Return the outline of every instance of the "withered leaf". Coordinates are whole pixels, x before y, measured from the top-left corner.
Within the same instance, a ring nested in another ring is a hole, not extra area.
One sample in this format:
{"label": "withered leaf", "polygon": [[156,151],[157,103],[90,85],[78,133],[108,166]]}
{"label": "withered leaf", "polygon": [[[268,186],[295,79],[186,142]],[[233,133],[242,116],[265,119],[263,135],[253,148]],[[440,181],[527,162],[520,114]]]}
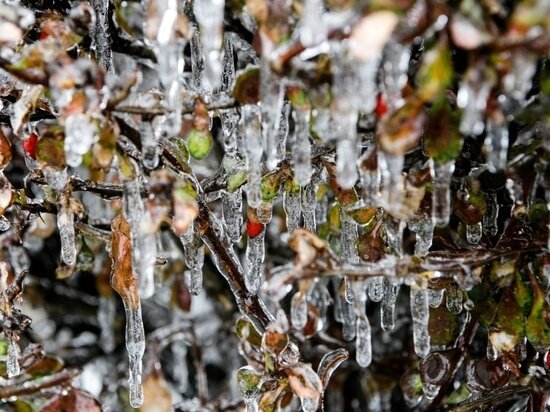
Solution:
{"label": "withered leaf", "polygon": [[130,233],[130,226],[122,214],[118,214],[113,220],[111,225],[112,235],[112,241],[110,254],[113,262],[111,276],[111,284],[113,288],[120,296],[125,303],[132,309],[137,309],[139,302],[139,297],[137,285],[137,278],[133,272],[132,263],[132,249]]}

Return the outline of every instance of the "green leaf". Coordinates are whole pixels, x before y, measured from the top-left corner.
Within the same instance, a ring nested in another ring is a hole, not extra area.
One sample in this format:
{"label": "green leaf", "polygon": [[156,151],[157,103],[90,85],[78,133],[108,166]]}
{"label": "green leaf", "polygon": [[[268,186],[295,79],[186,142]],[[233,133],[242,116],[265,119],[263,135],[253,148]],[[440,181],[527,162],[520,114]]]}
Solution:
{"label": "green leaf", "polygon": [[458,128],[458,116],[452,110],[445,95],[440,95],[428,112],[427,124],[424,132],[425,146],[429,156],[433,158],[435,162],[444,163],[455,160],[462,148],[462,138]]}
{"label": "green leaf", "polygon": [[237,381],[239,388],[241,392],[245,398],[251,397],[253,395],[257,392],[262,379],[262,375],[249,366],[244,366],[238,370],[237,375]]}
{"label": "green leaf", "polygon": [[200,131],[194,128],[191,131],[187,137],[187,143],[189,154],[194,158],[199,160],[205,158],[209,153],[212,147],[213,143],[213,139],[210,131],[206,130]]}
{"label": "green leaf", "polygon": [[417,82],[420,98],[425,101],[433,101],[439,95],[445,92],[446,88],[450,85],[453,79],[453,69],[450,50],[446,41],[439,41],[436,45],[426,52],[417,75]]}
{"label": "green leaf", "polygon": [[524,333],[525,323],[525,318],[519,305],[516,300],[513,286],[505,289],[498,304],[495,318],[489,336],[491,342],[497,351],[502,352],[511,352],[520,340]]}

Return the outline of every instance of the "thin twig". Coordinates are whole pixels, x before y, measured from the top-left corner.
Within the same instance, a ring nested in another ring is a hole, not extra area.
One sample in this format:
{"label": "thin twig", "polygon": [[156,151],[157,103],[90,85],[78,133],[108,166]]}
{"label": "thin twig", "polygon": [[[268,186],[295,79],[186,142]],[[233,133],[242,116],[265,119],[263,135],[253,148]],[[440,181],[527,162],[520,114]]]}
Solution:
{"label": "thin twig", "polygon": [[60,385],[66,385],[80,373],[80,369],[70,368],[48,376],[34,380],[29,380],[21,384],[10,384],[0,387],[0,399],[8,399],[15,396],[21,396],[35,393],[43,389]]}

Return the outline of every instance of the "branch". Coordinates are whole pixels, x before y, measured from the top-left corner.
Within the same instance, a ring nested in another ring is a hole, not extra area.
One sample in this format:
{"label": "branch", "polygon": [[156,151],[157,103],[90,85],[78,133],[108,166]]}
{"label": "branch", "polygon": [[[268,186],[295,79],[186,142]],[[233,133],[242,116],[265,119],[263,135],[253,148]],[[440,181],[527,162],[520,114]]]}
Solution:
{"label": "branch", "polygon": [[492,410],[494,407],[503,403],[510,399],[529,394],[533,390],[528,386],[513,385],[500,388],[490,392],[479,399],[463,402],[451,410],[451,412],[470,412],[484,410]]}
{"label": "branch", "polygon": [[22,384],[18,383],[0,387],[0,399],[8,399],[12,397],[32,394],[46,388],[67,384],[75,377],[80,374],[80,370],[75,368],[68,369],[65,369],[55,374],[34,380],[30,380]]}

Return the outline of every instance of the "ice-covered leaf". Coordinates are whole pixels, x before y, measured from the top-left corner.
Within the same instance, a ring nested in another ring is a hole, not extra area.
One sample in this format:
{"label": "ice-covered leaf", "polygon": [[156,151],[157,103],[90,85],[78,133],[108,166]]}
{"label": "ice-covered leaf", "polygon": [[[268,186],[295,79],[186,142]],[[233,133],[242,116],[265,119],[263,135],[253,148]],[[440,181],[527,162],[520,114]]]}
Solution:
{"label": "ice-covered leaf", "polygon": [[111,256],[113,263],[111,278],[111,284],[113,288],[127,305],[134,309],[139,305],[139,297],[137,285],[137,280],[132,267],[132,248],[130,227],[123,214],[118,214],[111,223],[112,235]]}
{"label": "ice-covered leaf", "polygon": [[260,98],[260,69],[254,66],[250,66],[237,73],[236,83],[232,93],[234,98],[242,105],[251,104],[256,104]]}
{"label": "ice-covered leaf", "polygon": [[525,318],[514,296],[514,289],[510,287],[505,289],[497,307],[492,329],[489,334],[489,339],[494,348],[500,352],[507,352],[513,350],[516,345],[524,334],[525,324]]}
{"label": "ice-covered leaf", "polygon": [[432,101],[439,95],[443,93],[453,80],[453,69],[451,57],[451,52],[446,41],[440,41],[428,50],[424,56],[419,70],[417,76],[419,95],[423,101]]}
{"label": "ice-covered leaf", "polygon": [[425,117],[424,107],[422,101],[416,98],[410,98],[404,105],[391,115],[387,117],[380,124],[377,131],[377,139],[382,149],[387,153],[395,155],[402,155],[416,146],[422,134]]}
{"label": "ice-covered leaf", "polygon": [[458,118],[457,114],[453,112],[447,100],[446,96],[443,95],[436,99],[428,112],[427,123],[424,132],[424,140],[426,149],[430,157],[439,163],[454,161],[460,152],[462,145],[462,137],[458,130]]}

